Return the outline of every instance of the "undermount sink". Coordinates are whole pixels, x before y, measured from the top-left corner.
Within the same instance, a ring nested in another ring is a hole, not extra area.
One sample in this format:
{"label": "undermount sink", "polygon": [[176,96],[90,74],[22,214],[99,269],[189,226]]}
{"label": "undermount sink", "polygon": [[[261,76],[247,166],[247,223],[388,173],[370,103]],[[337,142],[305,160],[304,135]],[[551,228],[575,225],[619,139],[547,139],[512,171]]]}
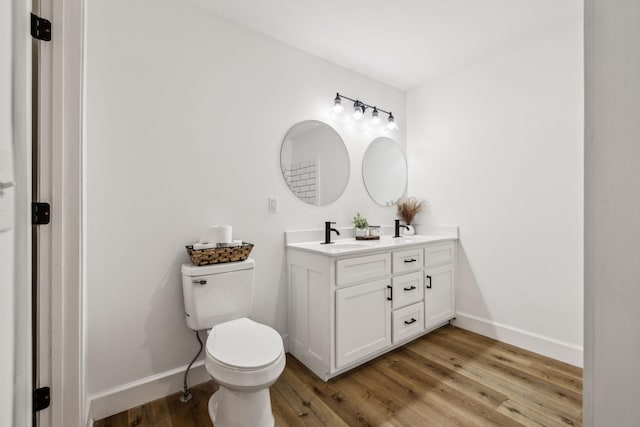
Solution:
{"label": "undermount sink", "polygon": [[361,243],[355,243],[347,242],[343,243],[339,242],[335,242],[334,244],[330,245],[326,245],[326,249],[329,250],[335,249],[340,250],[357,249],[369,247],[372,245]]}
{"label": "undermount sink", "polygon": [[360,243],[344,242],[346,243],[339,242],[335,242],[334,246],[333,247],[335,248],[350,249],[354,249],[366,247],[372,246],[365,243]]}
{"label": "undermount sink", "polygon": [[425,237],[419,236],[418,237],[414,236],[403,236],[399,238],[394,238],[394,243],[399,244],[409,244],[419,242],[424,240],[428,240]]}

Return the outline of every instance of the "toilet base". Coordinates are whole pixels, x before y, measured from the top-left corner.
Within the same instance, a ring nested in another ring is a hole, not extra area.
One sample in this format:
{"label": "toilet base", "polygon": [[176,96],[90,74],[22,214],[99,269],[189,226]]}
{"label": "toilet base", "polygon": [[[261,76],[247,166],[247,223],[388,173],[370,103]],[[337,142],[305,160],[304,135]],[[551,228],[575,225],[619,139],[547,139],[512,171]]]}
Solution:
{"label": "toilet base", "polygon": [[271,407],[270,395],[268,387],[253,391],[234,390],[221,385],[217,391],[212,395],[209,401],[208,410],[210,417],[216,427],[273,427],[275,423]]}

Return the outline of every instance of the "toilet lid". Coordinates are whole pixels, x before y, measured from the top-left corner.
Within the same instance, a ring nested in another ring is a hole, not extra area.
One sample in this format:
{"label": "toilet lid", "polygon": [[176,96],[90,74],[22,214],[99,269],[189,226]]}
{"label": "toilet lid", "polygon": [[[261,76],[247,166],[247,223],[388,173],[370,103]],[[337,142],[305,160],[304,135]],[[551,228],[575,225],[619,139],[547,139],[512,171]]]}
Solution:
{"label": "toilet lid", "polygon": [[272,364],[281,354],[283,350],[282,338],[274,329],[246,318],[242,318],[214,326],[209,335],[206,346],[208,354],[214,359],[226,365],[240,369],[257,369]]}

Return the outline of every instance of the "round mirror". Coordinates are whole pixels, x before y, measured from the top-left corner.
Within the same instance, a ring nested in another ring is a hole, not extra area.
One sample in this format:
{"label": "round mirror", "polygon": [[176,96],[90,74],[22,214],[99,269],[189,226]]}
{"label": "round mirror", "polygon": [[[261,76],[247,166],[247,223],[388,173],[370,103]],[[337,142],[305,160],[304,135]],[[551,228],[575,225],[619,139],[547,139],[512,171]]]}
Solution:
{"label": "round mirror", "polygon": [[344,191],[348,182],[350,171],[350,162],[346,147],[341,137],[332,127],[320,121],[310,120],[295,124],[288,132],[283,141],[281,151],[281,168],[283,176],[290,189],[300,200],[313,205],[327,205],[337,200]]}
{"label": "round mirror", "polygon": [[405,192],[407,184],[407,164],[405,156],[401,148],[396,142],[389,138],[385,137],[381,137],[374,140],[367,149],[363,158],[363,178],[365,186],[371,198],[377,203],[383,206],[390,206],[394,204],[402,197]]}

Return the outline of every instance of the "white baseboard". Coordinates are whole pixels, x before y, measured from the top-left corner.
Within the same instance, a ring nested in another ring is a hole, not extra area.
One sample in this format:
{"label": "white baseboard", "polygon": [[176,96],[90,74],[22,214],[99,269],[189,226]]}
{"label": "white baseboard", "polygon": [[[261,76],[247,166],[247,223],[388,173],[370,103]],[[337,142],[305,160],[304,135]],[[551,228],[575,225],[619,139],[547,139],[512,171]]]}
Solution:
{"label": "white baseboard", "polygon": [[583,349],[582,347],[537,334],[464,313],[456,312],[456,320],[452,323],[456,326],[497,340],[509,344],[579,367],[583,367]]}
{"label": "white baseboard", "polygon": [[[89,410],[89,420],[98,420],[152,401],[182,390],[183,386],[183,377],[187,366],[183,366],[123,385],[89,396],[88,400]],[[202,360],[194,363],[189,375],[189,382],[190,386],[208,381],[212,378],[205,369],[204,361]]]}

